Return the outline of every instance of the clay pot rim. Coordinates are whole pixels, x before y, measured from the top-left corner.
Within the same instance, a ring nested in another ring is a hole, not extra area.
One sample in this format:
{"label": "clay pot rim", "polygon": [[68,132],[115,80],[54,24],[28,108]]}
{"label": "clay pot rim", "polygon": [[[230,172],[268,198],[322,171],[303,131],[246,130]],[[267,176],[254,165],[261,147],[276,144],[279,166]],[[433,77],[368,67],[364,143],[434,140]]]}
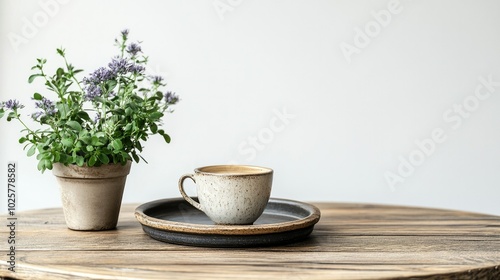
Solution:
{"label": "clay pot rim", "polygon": [[110,178],[127,176],[130,172],[132,161],[128,160],[126,164],[114,164],[114,163],[103,165],[96,167],[83,166],[79,166],[75,164],[65,165],[61,163],[54,163],[52,171],[54,176],[58,177],[67,178],[84,178],[88,179],[95,178]]}

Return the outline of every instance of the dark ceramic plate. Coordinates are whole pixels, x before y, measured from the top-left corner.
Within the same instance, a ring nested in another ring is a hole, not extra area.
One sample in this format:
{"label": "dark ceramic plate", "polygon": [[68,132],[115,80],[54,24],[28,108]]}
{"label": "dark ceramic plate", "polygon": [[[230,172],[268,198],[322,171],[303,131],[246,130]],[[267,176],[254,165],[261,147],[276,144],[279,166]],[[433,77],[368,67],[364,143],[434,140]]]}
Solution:
{"label": "dark ceramic plate", "polygon": [[144,232],[155,239],[169,243],[209,247],[254,247],[286,244],[304,239],[312,232],[314,225],[320,220],[320,211],[315,206],[301,202],[289,200],[271,198],[262,215],[253,225],[215,225],[204,213],[193,207],[182,198],[175,198],[171,199],[165,199],[149,202],[139,206],[135,212],[135,216],[142,225]]}

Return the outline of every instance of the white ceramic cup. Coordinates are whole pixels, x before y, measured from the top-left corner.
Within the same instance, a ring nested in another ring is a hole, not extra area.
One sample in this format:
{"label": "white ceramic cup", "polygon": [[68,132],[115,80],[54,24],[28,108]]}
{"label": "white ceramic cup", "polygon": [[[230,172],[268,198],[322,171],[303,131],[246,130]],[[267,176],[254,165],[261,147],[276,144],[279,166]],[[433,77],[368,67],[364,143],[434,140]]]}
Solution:
{"label": "white ceramic cup", "polygon": [[[211,220],[217,224],[230,225],[240,225],[253,224],[263,212],[268,202],[272,188],[273,170],[269,168],[244,165],[216,165],[212,166],[201,167],[194,170],[194,174],[184,174],[179,180],[179,190],[186,201],[198,209],[204,212]],[[188,178],[194,181],[197,187],[197,192],[199,203],[192,199],[185,193],[183,183]]]}

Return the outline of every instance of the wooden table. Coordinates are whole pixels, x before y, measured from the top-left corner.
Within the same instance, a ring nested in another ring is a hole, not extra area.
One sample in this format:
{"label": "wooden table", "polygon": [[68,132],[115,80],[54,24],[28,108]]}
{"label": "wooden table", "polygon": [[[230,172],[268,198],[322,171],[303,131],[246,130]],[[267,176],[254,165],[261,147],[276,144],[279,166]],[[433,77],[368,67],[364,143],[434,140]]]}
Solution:
{"label": "wooden table", "polygon": [[[445,210],[358,204],[328,203],[314,203],[322,210],[322,217],[311,236],[307,240],[290,245],[264,248],[230,249],[201,248],[168,244],[153,240],[144,233],[133,215],[136,205],[123,205],[117,230],[100,232],[81,232],[68,230],[65,225],[61,208],[18,213],[18,224],[16,236],[16,273],[8,272],[6,263],[8,228],[2,225],[0,248],[0,276],[27,279],[70,279],[81,278],[118,279],[233,279],[237,278],[254,279],[382,279],[390,278],[423,279],[500,279],[500,217]],[[5,224],[8,216],[1,216]]]}

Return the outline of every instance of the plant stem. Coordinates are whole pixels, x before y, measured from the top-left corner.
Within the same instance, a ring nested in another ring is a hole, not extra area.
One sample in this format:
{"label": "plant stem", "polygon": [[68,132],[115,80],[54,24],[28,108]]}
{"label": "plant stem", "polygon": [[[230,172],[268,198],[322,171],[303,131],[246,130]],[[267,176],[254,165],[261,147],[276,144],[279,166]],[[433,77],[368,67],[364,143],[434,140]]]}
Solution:
{"label": "plant stem", "polygon": [[40,139],[35,132],[28,127],[21,119],[20,117],[17,113],[16,111],[16,119],[24,126],[26,130],[28,130],[30,134],[31,134],[36,138],[34,139],[38,140]]}
{"label": "plant stem", "polygon": [[[79,88],[82,93],[84,92],[83,88],[81,87],[80,83],[76,78],[74,75],[72,69],[70,73],[71,74],[71,78],[75,81]],[[70,71],[70,68],[66,58],[64,54],[63,57],[63,58],[68,71]]]}

